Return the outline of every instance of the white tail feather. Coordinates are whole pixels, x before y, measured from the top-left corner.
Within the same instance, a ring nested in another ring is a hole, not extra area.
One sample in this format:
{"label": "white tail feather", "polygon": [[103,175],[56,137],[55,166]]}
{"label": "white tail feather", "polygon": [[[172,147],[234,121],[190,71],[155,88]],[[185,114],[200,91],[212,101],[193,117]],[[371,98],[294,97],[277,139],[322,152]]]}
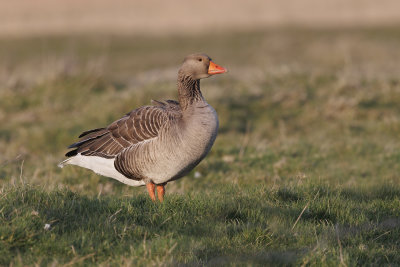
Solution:
{"label": "white tail feather", "polygon": [[75,165],[89,169],[93,171],[98,174],[108,177],[113,178],[125,184],[132,186],[138,186],[146,184],[144,181],[139,181],[127,178],[116,170],[114,166],[114,158],[108,159],[96,156],[84,156],[79,153],[77,155],[67,159],[59,163],[58,167],[62,168],[66,165]]}

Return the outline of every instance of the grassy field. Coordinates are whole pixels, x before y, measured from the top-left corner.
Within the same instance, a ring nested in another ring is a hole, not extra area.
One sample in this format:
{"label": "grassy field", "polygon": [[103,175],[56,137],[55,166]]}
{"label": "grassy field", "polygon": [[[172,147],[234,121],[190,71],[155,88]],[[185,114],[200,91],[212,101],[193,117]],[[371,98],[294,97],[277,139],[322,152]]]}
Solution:
{"label": "grassy field", "polygon": [[[357,265],[400,265],[400,139],[400,30],[395,28],[332,30],[291,29],[215,34],[188,37],[178,36],[163,37],[94,35],[0,39],[0,197],[0,265],[143,265],[302,265],[352,266]],[[185,55],[199,51],[206,52],[219,64],[230,69],[229,73],[201,81],[203,94],[220,116],[220,131],[211,153],[188,177],[169,184],[164,204],[153,204],[145,193],[145,188],[132,188],[78,167],[56,168],[67,148],[82,131],[104,126],[136,107],[150,103],[150,99],[176,99],[175,81],[177,70]]]}

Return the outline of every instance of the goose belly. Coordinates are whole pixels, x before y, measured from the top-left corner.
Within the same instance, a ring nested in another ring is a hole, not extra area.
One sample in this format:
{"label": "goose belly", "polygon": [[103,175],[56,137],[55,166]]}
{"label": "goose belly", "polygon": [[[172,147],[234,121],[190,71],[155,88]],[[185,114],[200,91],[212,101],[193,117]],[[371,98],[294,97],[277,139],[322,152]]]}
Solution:
{"label": "goose belly", "polygon": [[184,130],[178,128],[174,135],[170,135],[170,138],[165,143],[164,149],[159,150],[164,152],[154,156],[154,164],[146,170],[145,176],[151,179],[155,183],[163,183],[183,177],[185,175],[193,169],[209,152],[216,138],[218,127],[218,119],[214,111],[209,117],[204,116],[199,118],[198,120],[192,119],[190,124],[188,124]]}

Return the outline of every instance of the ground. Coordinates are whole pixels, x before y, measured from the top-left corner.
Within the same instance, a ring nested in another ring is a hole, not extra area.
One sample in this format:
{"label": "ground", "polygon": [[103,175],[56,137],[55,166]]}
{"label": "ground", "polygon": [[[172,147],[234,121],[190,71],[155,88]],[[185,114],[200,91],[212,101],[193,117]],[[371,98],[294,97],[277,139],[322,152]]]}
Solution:
{"label": "ground", "polygon": [[[400,210],[400,142],[398,136],[400,128],[400,85],[398,63],[400,59],[400,29],[380,28],[318,30],[303,28],[284,28],[199,35],[189,37],[182,35],[155,37],[136,35],[70,35],[2,38],[0,45],[0,126],[0,265],[66,264],[97,265],[262,265],[269,264],[292,265],[398,265]],[[152,204],[143,187],[132,188],[78,167],[56,168],[67,148],[82,131],[104,126],[136,107],[149,104],[151,99],[176,99],[175,81],[177,70],[184,57],[192,52],[207,52],[216,63],[229,69],[229,73],[201,81],[203,93],[209,103],[217,110],[220,120],[219,134],[211,153],[193,172],[181,180],[168,184],[164,204]]]}

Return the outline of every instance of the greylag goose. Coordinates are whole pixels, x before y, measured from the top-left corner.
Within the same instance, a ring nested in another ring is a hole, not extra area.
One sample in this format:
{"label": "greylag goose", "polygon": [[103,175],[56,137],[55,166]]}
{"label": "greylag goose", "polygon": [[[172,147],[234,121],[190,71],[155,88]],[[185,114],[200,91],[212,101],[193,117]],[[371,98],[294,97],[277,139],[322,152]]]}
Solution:
{"label": "greylag goose", "polygon": [[165,185],[169,182],[182,177],[194,168],[209,152],[216,138],[219,123],[216,111],[205,100],[200,90],[200,79],[216,74],[226,73],[226,69],[216,64],[206,54],[193,54],[186,57],[178,73],[177,85],[179,102],[173,100],[159,101],[152,101],[152,105],[140,107],[130,112],[107,127],[95,129],[83,132],[79,137],[79,141],[69,146],[71,150],[65,154],[68,158],[60,163],[59,168],[71,164],[89,169],[100,175],[113,178],[130,186],[146,186],[151,199],[156,200],[155,192],[156,188],[159,201],[163,202],[165,191]]}

